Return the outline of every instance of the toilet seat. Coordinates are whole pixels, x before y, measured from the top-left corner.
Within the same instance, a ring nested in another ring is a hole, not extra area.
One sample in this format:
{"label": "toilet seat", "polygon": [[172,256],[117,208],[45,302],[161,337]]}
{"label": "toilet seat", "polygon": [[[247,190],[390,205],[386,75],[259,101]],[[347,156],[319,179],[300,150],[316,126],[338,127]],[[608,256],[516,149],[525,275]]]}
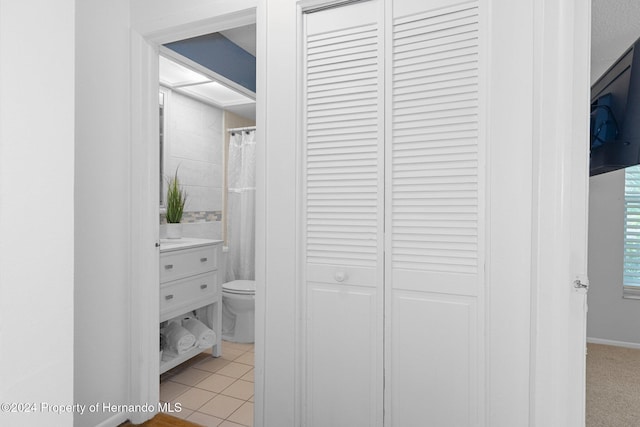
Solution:
{"label": "toilet seat", "polygon": [[230,282],[224,283],[222,287],[224,293],[234,294],[239,295],[254,295],[256,287],[255,284],[255,280],[235,280]]}

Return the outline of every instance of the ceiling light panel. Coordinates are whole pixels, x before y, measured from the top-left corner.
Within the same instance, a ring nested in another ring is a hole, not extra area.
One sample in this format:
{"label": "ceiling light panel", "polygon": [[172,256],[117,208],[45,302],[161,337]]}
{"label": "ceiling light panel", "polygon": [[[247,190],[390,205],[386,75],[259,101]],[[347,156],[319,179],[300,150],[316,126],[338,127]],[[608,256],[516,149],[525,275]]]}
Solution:
{"label": "ceiling light panel", "polygon": [[254,103],[255,101],[217,82],[211,82],[202,84],[179,88],[182,91],[207,100],[222,107],[230,105],[249,104]]}
{"label": "ceiling light panel", "polygon": [[202,83],[211,81],[208,77],[194,71],[168,59],[160,55],[159,60],[159,67],[160,83],[172,87],[179,87],[185,85],[190,85]]}

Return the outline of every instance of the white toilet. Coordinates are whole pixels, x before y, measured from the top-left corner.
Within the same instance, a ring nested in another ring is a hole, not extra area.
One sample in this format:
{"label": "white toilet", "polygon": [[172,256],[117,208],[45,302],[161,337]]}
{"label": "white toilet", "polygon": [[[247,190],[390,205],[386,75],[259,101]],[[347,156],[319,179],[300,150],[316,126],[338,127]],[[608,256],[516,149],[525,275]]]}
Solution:
{"label": "white toilet", "polygon": [[228,341],[240,343],[254,343],[255,317],[255,280],[235,280],[222,284],[222,338]]}

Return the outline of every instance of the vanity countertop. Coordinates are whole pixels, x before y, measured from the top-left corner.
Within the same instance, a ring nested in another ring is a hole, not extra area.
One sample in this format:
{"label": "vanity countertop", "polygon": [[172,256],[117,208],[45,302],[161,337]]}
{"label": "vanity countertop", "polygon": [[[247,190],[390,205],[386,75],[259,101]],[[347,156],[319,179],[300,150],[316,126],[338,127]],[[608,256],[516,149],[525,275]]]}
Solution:
{"label": "vanity countertop", "polygon": [[197,238],[192,238],[188,238],[172,239],[160,239],[160,252],[167,252],[171,251],[199,247],[214,244],[222,243],[222,240],[207,239]]}

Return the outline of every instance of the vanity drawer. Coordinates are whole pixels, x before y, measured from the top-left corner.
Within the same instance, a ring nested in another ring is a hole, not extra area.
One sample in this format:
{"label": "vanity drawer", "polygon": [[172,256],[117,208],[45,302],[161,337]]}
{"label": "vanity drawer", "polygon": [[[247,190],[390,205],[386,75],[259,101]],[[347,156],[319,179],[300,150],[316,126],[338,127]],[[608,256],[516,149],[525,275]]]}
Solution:
{"label": "vanity drawer", "polygon": [[179,280],[160,287],[160,314],[162,319],[164,314],[169,314],[174,310],[189,310],[197,308],[207,304],[219,297],[217,273],[215,271]]}
{"label": "vanity drawer", "polygon": [[160,282],[162,283],[215,270],[218,268],[217,261],[218,257],[219,245],[215,245],[162,253],[160,257]]}

